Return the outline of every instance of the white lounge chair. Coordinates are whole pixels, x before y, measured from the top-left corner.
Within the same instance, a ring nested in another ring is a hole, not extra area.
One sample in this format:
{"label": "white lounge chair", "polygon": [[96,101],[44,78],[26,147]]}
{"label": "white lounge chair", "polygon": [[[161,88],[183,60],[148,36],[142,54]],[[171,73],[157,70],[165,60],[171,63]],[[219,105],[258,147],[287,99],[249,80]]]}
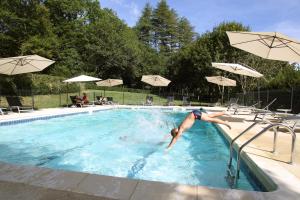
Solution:
{"label": "white lounge chair", "polygon": [[274,115],[275,112],[270,111],[269,107],[278,99],[276,98],[275,97],[272,101],[267,104],[264,108],[260,109],[254,108],[256,109],[252,109],[252,113],[255,114],[254,120],[260,119],[263,120],[266,116],[272,114],[270,115]]}

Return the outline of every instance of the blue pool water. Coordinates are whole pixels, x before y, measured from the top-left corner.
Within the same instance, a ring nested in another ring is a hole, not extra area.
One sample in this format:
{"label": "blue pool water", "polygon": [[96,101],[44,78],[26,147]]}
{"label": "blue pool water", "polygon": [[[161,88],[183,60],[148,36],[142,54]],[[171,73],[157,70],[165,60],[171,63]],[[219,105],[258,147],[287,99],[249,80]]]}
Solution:
{"label": "blue pool water", "polygon": [[[92,114],[82,114],[18,124],[9,126],[0,126],[0,160],[5,162],[84,172],[137,179],[179,183],[193,185],[200,185],[229,188],[225,179],[226,171],[226,164],[228,160],[228,144],[213,124],[197,121],[193,127],[183,135],[169,152],[164,151],[170,140],[164,138],[175,124],[179,125],[188,111],[183,112],[166,111],[155,109],[114,109],[96,112]],[[239,189],[256,190],[261,190],[243,169],[238,187]]]}

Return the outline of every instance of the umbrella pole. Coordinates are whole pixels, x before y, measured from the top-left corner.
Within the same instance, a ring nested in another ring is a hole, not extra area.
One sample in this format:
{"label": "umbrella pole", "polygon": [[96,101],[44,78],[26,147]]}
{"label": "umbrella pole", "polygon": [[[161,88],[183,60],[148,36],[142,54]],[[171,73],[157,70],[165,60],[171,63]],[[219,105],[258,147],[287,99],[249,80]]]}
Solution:
{"label": "umbrella pole", "polygon": [[123,98],[123,106],[124,104],[124,86],[122,86]]}
{"label": "umbrella pole", "polygon": [[224,92],[224,84],[222,87],[222,95],[221,104],[223,105]]}
{"label": "umbrella pole", "polygon": [[161,88],[159,86],[159,91],[158,95],[159,101],[159,106],[160,104],[160,90]]}
{"label": "umbrella pole", "polygon": [[81,83],[79,83],[79,97],[81,93]]}
{"label": "umbrella pole", "polygon": [[230,98],[229,97],[229,91],[230,89],[231,88],[227,87],[227,99],[228,103]]}
{"label": "umbrella pole", "polygon": [[34,104],[35,104],[34,100],[33,89],[33,82],[34,78],[32,72],[31,75],[31,82],[32,80],[31,88],[32,102],[32,106],[34,110]]}
{"label": "umbrella pole", "polygon": [[257,82],[258,84],[258,105],[260,108],[260,88],[259,81]]}
{"label": "umbrella pole", "polygon": [[68,90],[68,81],[67,83],[67,108],[69,106],[68,103],[68,95],[69,97]]}
{"label": "umbrella pole", "polygon": [[293,95],[294,97],[293,86],[291,89],[291,103],[290,108],[292,113],[293,107]]}

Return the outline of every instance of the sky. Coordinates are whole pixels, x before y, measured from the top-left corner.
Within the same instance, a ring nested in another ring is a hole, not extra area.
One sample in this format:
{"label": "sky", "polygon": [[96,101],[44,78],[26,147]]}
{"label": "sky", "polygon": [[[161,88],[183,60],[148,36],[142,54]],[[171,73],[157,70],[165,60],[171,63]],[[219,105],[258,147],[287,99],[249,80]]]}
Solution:
{"label": "sky", "polygon": [[[211,31],[212,28],[225,21],[234,21],[239,22],[246,26],[250,27],[251,31],[262,32],[270,32],[277,31],[296,39],[300,41],[300,0],[167,0],[168,5],[177,11],[177,14],[181,17],[186,17],[190,22],[197,33],[201,34],[207,31]],[[152,7],[156,7],[159,0],[100,0],[101,7],[110,8],[114,10],[118,16],[126,22],[130,27],[134,26],[139,18],[146,3],[149,2]]]}

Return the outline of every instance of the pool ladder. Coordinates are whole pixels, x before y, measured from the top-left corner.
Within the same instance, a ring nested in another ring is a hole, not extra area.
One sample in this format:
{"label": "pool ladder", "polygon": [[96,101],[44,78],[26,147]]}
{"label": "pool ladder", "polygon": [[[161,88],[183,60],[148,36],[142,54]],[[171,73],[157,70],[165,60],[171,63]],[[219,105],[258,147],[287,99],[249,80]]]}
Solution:
{"label": "pool ladder", "polygon": [[[274,153],[276,150],[277,139],[278,131],[279,127],[282,127],[288,130],[292,137],[291,151],[289,164],[290,163],[292,163],[294,159],[295,153],[295,147],[296,135],[294,131],[294,127],[291,127],[287,124],[280,122],[282,123],[272,123],[268,121],[257,121],[252,124],[243,131],[232,140],[230,144],[230,154],[227,171],[227,176],[225,177],[227,181],[231,188],[235,188],[237,185],[239,177],[240,169],[241,155],[242,149],[254,140],[266,132],[270,129],[273,129],[274,133],[273,142],[273,147],[271,152]],[[236,171],[232,165],[234,146],[234,142],[239,138],[257,125],[259,125],[260,124],[268,124],[268,126],[264,128],[249,139],[245,142],[239,147],[237,147],[237,156]]]}

